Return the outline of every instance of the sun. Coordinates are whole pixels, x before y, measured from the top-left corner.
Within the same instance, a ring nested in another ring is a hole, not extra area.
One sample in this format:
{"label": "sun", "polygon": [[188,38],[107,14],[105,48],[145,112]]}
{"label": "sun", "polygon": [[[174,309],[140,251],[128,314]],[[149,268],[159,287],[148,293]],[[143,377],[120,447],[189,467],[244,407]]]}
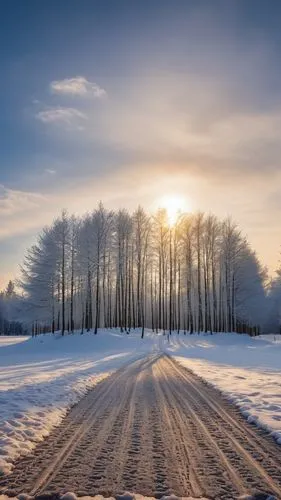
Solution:
{"label": "sun", "polygon": [[174,226],[176,223],[181,213],[183,213],[188,210],[188,205],[187,200],[183,196],[177,195],[165,195],[157,200],[157,204],[158,208],[163,208],[166,210],[168,218],[168,222],[170,226]]}

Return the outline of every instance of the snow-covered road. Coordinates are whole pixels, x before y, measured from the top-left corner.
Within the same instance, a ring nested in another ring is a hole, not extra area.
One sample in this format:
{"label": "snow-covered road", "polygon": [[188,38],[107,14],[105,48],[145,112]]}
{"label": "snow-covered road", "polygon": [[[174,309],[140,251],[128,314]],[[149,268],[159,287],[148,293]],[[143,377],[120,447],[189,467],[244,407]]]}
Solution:
{"label": "snow-covered road", "polygon": [[155,335],[146,330],[144,340],[140,339],[140,331],[133,332],[129,335],[115,331],[100,331],[98,335],[86,334],[66,335],[63,339],[59,336],[46,335],[31,339],[17,338],[21,342],[17,344],[15,338],[0,338],[0,471],[7,473],[11,471],[15,460],[20,456],[28,453],[49,434],[52,428],[60,423],[70,407],[82,397],[88,389],[120,367],[131,361],[152,353],[166,352],[224,393],[228,399],[237,405],[245,416],[251,421],[273,433],[276,440],[280,443],[281,433],[281,344],[279,335],[257,338],[234,334],[194,335],[173,334],[169,344],[163,334]]}
{"label": "snow-covered road", "polygon": [[173,494],[182,497],[190,496],[198,498],[204,497],[218,500],[235,499],[242,496],[268,492],[281,498],[281,461],[280,448],[266,433],[248,424],[237,409],[222,398],[217,390],[208,386],[193,374],[165,355],[157,353],[150,355],[126,366],[96,386],[72,409],[62,424],[35,451],[34,455],[25,458],[15,468],[13,473],[0,481],[0,491],[14,495],[25,494],[50,500],[69,491],[75,492],[78,496],[102,494],[107,497],[126,491],[131,491],[158,498]]}

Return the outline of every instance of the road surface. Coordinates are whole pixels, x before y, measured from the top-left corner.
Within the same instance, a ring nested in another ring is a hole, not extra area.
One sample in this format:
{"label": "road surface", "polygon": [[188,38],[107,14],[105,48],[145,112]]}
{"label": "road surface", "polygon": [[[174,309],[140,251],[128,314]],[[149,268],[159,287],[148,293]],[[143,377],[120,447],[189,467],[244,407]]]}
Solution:
{"label": "road surface", "polygon": [[60,426],[55,429],[45,441],[36,448],[34,454],[21,459],[16,465],[12,475],[0,479],[0,492],[11,496],[23,493],[36,497],[50,495],[54,498],[68,491],[75,492],[77,496],[92,495],[115,496],[121,492],[128,491],[158,498],[167,495],[215,499],[234,499],[247,494],[267,492],[281,499],[281,450],[269,435],[246,422],[235,407],[231,406],[219,393],[189,371],[164,354],[155,354],[133,363],[121,369],[94,388],[70,411]]}

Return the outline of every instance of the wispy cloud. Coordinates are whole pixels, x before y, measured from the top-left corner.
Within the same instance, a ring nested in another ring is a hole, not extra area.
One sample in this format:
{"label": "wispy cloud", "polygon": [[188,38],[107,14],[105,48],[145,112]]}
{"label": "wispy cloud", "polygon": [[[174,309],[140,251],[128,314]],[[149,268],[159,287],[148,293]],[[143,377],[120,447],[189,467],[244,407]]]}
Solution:
{"label": "wispy cloud", "polygon": [[[10,217],[22,212],[32,210],[37,207],[41,205],[42,201],[44,201],[44,196],[39,193],[35,193],[9,189],[3,185],[0,185],[0,216],[8,216]],[[1,235],[1,229],[0,232]]]}
{"label": "wispy cloud", "polygon": [[46,173],[50,175],[54,175],[56,174],[56,170],[51,168],[47,168],[43,171]]}
{"label": "wispy cloud", "polygon": [[78,76],[73,78],[67,78],[62,80],[52,81],[50,85],[51,91],[58,94],[64,94],[76,96],[92,96],[99,99],[104,97],[107,95],[105,90],[96,83],[88,80],[82,76]]}
{"label": "wispy cloud", "polygon": [[49,108],[45,110],[40,111],[36,114],[36,118],[45,123],[56,123],[56,122],[68,124],[70,125],[76,118],[85,120],[88,117],[84,113],[75,108],[67,107],[52,107],[54,108]]}

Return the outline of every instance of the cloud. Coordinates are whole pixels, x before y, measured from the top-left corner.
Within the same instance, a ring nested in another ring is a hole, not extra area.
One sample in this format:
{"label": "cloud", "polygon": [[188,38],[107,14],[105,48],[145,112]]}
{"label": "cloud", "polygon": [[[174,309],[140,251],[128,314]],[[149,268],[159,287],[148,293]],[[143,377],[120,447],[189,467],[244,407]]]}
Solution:
{"label": "cloud", "polygon": [[[14,190],[7,188],[3,185],[0,185],[0,213],[1,217],[11,217],[19,213],[25,212],[31,210],[40,206],[44,200],[44,196],[38,193],[25,192],[18,190]],[[0,232],[1,235],[1,229]]]}
{"label": "cloud", "polygon": [[49,108],[45,110],[40,111],[36,114],[36,118],[45,123],[64,123],[69,125],[78,118],[84,120],[88,117],[82,112],[75,108],[61,107],[57,107],[55,108]]}
{"label": "cloud", "polygon": [[[97,144],[114,155],[123,153],[125,159],[130,158],[136,163],[150,162],[154,164],[178,164],[178,169],[188,174],[197,173],[210,177],[226,178],[243,175],[268,175],[268,171],[279,171],[281,151],[281,105],[258,107],[256,101],[244,104],[244,97],[230,92],[228,82],[223,82],[220,78],[210,79],[184,73],[173,75],[145,76],[127,79],[122,88],[119,81],[115,86],[115,91],[109,106],[105,106],[100,110],[87,109],[89,117],[82,140]],[[161,91],[158,89],[161,80]]]}
{"label": "cloud", "polygon": [[105,90],[97,84],[95,82],[91,82],[82,76],[78,76],[73,78],[67,78],[62,80],[52,81],[50,85],[51,90],[53,93],[69,95],[76,96],[92,96],[99,99],[104,97],[107,95]]}
{"label": "cloud", "polygon": [[[184,31],[191,38],[190,43],[181,43],[182,52],[177,51],[170,38],[157,54],[145,49],[144,60],[134,57],[134,67],[111,75],[104,85],[111,98],[102,100],[102,106],[97,105],[106,94],[105,90],[82,76],[51,82],[52,100],[77,97],[74,107],[47,107],[40,101],[34,113],[44,124],[61,124],[61,128],[53,127],[55,139],[61,134],[64,146],[66,137],[68,141],[63,157],[66,164],[61,167],[49,161],[41,162],[40,175],[45,169],[44,185],[47,201],[39,202],[38,209],[24,210],[15,217],[6,217],[5,230],[16,235],[33,227],[39,228],[57,215],[63,206],[80,213],[92,208],[100,198],[111,208],[122,206],[134,208],[137,202],[149,207],[158,195],[172,191],[190,198],[195,209],[210,210],[222,216],[232,213],[268,263],[276,262],[278,231],[276,227],[280,209],[277,191],[274,206],[269,205],[272,188],[281,184],[281,116],[279,82],[275,81],[267,48],[249,40],[246,47],[234,42],[231,37],[215,36],[216,29],[211,30],[208,22],[197,35],[198,27],[195,23]],[[271,246],[264,234],[272,230],[275,235]],[[64,182],[53,182],[58,179],[49,172],[56,169],[59,177],[63,175]],[[38,202],[27,196],[26,205]],[[262,225],[259,231],[254,226],[257,221]],[[193,44],[190,34],[195,32]],[[83,133],[76,132],[83,125]],[[250,212],[255,206],[258,213]],[[52,153],[56,156],[55,144]],[[17,198],[25,198],[24,193]]]}
{"label": "cloud", "polygon": [[46,173],[50,175],[54,175],[56,174],[56,170],[51,168],[47,168],[43,171]]}

